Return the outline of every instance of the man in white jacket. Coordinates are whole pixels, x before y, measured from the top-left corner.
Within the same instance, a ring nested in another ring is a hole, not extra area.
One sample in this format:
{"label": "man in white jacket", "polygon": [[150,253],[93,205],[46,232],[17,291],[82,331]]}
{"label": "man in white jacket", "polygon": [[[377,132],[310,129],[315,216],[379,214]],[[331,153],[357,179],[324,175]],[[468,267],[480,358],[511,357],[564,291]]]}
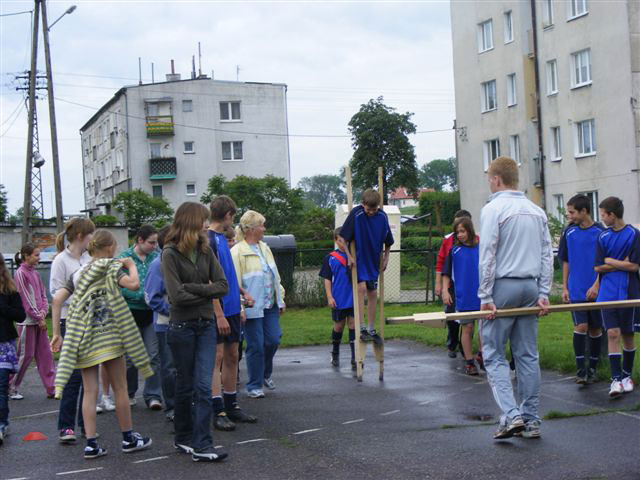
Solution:
{"label": "man in white jacket", "polygon": [[[487,320],[483,321],[481,330],[484,361],[493,395],[502,413],[499,430],[494,433],[495,440],[520,435],[527,438],[540,437],[539,397],[540,393],[540,373],[537,343],[537,316],[495,318],[495,309],[540,306],[540,316],[548,313],[548,298],[552,280],[553,262],[550,235],[544,211],[526,198],[523,192],[518,191],[518,167],[512,159],[500,156],[490,164],[488,171],[488,180],[492,194],[481,212],[480,227],[480,283],[478,291],[482,309],[488,312]],[[505,356],[505,348],[508,340],[511,346],[511,351],[516,363],[518,400],[516,401],[511,383],[509,364]]]}

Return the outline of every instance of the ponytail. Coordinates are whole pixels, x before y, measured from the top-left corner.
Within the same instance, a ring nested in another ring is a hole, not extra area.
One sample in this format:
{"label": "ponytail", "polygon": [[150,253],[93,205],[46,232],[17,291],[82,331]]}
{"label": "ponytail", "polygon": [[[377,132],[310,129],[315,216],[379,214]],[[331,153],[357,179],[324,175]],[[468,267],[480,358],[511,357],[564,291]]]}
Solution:
{"label": "ponytail", "polygon": [[61,232],[57,234],[55,244],[55,246],[58,254],[64,250],[65,246],[65,241],[64,241],[66,233],[65,232]]}
{"label": "ponytail", "polygon": [[68,221],[63,232],[59,233],[56,238],[56,248],[58,253],[62,252],[65,248],[65,236],[68,243],[72,243],[79,235],[84,238],[86,235],[93,234],[95,230],[95,225],[89,218],[79,217],[75,217]]}
{"label": "ponytail", "polygon": [[244,240],[244,233],[240,225],[237,225],[235,228],[235,234],[237,242],[240,242]]}

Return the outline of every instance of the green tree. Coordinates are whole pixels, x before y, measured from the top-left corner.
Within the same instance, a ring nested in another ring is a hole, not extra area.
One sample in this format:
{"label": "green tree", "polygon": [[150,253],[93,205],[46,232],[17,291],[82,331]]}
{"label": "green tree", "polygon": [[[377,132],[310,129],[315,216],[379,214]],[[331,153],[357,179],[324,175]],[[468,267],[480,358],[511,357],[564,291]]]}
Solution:
{"label": "green tree", "polygon": [[9,215],[8,210],[8,195],[4,185],[0,184],[0,222],[6,222]]}
{"label": "green tree", "polygon": [[118,222],[118,218],[114,216],[110,215],[97,215],[92,218],[92,220],[95,225],[99,227],[116,225]]}
{"label": "green tree", "polygon": [[301,221],[292,227],[291,231],[295,236],[298,242],[303,241],[307,242],[312,241],[329,240],[333,239],[333,233],[335,222],[335,214],[333,210],[319,207],[313,207],[304,211]]}
{"label": "green tree", "polygon": [[425,192],[420,195],[419,200],[419,209],[420,215],[431,213],[438,229],[441,229],[444,220],[447,224],[453,221],[453,217],[456,211],[460,209],[460,196],[458,191],[450,192]]}
{"label": "green tree", "polygon": [[337,204],[341,204],[345,202],[345,194],[343,189],[344,179],[338,175],[333,175],[325,174],[323,175],[317,175],[309,177],[304,177],[299,181],[298,186],[304,193],[304,197],[313,205],[322,208],[334,208]]}
{"label": "green tree", "polygon": [[421,167],[419,174],[420,176],[420,184],[422,187],[431,188],[437,191],[442,191],[443,189],[458,190],[457,177],[457,161],[455,157],[451,157],[447,159],[437,159],[427,163]]}
{"label": "green tree", "polygon": [[350,164],[353,177],[353,183],[356,188],[364,189],[373,187],[378,184],[378,167],[382,166],[384,170],[383,180],[385,203],[389,192],[400,186],[406,187],[409,193],[416,193],[418,185],[418,169],[415,158],[414,148],[410,143],[407,135],[415,133],[416,127],[411,121],[412,113],[407,112],[403,114],[396,113],[394,108],[386,106],[383,102],[383,97],[379,97],[375,100],[371,99],[367,104],[363,104],[358,112],[351,118],[349,125],[354,151]]}
{"label": "green tree", "polygon": [[142,224],[151,223],[157,227],[170,222],[173,214],[173,210],[166,199],[162,197],[154,197],[140,189],[135,189],[128,192],[121,192],[116,195],[113,202],[114,209],[123,215],[125,224],[128,228],[130,232],[135,232]]}

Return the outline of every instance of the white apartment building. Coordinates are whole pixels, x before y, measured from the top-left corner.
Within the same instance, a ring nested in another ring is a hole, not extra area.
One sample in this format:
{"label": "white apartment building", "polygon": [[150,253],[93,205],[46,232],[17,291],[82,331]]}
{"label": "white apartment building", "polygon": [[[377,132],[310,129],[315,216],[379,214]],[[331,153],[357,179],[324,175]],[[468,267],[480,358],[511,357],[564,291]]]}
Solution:
{"label": "white apartment building", "polygon": [[602,2],[583,0],[476,1],[466,2],[453,0],[451,6],[456,106],[456,139],[462,207],[477,216],[489,193],[486,181],[480,181],[490,161],[500,155],[510,156],[520,164],[520,188],[551,215],[557,215],[568,199],[579,192],[587,194],[592,200],[594,214],[598,217],[597,203],[609,195],[619,196],[625,204],[625,220],[635,224],[640,223],[640,2],[633,0]]}
{"label": "white apartment building", "polygon": [[141,189],[155,196],[165,197],[174,209],[186,201],[198,201],[202,193],[206,191],[208,179],[219,174],[231,179],[239,175],[262,177],[269,174],[290,180],[290,168],[286,95],[287,85],[213,80],[204,76],[182,81],[179,74],[167,74],[167,81],[123,87],[80,129],[81,136],[86,210],[94,214],[108,213],[115,214],[110,205],[118,192]]}

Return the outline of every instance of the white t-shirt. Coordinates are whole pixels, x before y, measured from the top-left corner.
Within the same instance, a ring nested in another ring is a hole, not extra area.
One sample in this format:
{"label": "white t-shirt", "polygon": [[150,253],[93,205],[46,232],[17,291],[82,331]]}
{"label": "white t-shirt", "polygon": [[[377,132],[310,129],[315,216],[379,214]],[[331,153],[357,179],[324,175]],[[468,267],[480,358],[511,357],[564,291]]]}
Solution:
{"label": "white t-shirt", "polygon": [[[66,249],[54,257],[51,267],[50,276],[50,292],[52,296],[61,288],[64,288],[74,273],[82,267],[91,261],[91,256],[85,251],[79,259],[75,257]],[[68,309],[72,299],[71,295],[68,300],[63,305],[61,311],[61,318],[65,319],[67,315]]]}

